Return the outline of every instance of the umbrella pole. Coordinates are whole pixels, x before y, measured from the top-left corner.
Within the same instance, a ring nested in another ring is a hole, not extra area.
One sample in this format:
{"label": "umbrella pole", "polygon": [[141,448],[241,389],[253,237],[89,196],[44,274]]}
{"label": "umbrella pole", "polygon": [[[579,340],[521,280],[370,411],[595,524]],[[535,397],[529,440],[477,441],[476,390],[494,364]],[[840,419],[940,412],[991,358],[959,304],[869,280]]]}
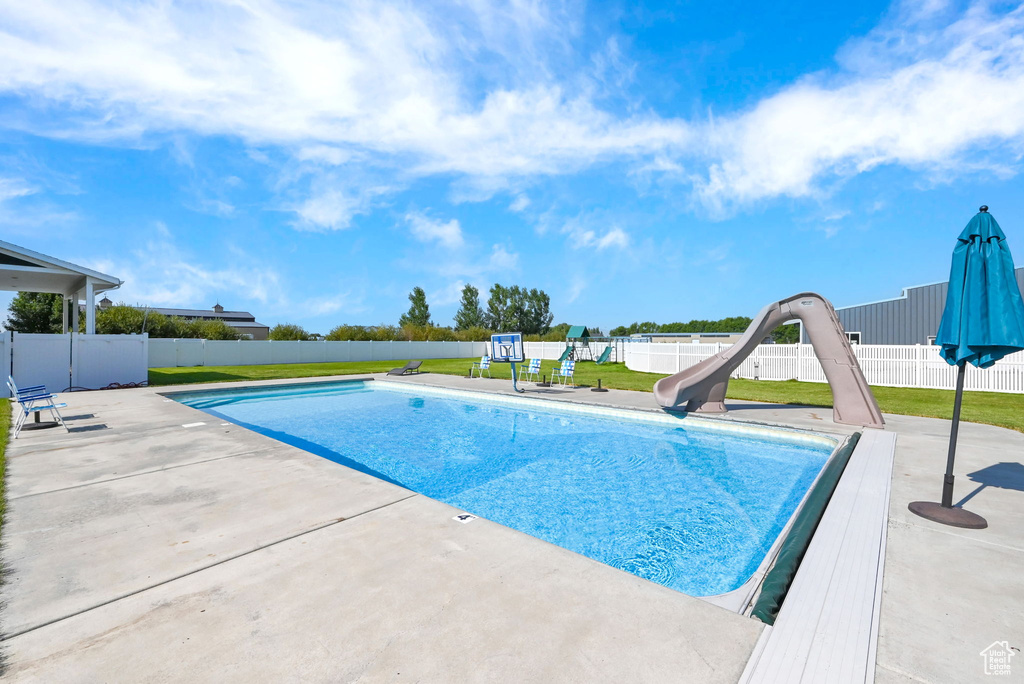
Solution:
{"label": "umbrella pole", "polygon": [[958,367],[954,407],[946,466],[941,503],[944,508],[951,508],[954,488],[954,476],[953,471],[960,418],[965,374],[966,362],[961,362]]}
{"label": "umbrella pole", "polygon": [[987,527],[987,521],[982,517],[974,513],[952,505],[954,482],[953,471],[964,384],[966,362],[961,362],[958,367],[956,390],[946,469],[944,479],[941,503],[916,501],[909,504],[908,508],[914,513],[929,520],[943,524],[970,529],[982,529]]}

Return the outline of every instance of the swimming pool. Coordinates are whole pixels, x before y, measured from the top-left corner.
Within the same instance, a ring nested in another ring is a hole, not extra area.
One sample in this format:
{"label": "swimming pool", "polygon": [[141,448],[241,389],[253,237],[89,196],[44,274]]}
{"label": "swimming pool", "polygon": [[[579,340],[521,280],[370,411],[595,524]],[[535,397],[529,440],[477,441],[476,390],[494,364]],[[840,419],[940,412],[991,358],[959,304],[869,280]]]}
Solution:
{"label": "swimming pool", "polygon": [[822,436],[640,412],[563,404],[543,400],[466,392],[399,383],[347,381],[343,382],[171,394],[178,401],[324,457],[690,595],[711,597],[738,589],[757,571],[837,444]]}

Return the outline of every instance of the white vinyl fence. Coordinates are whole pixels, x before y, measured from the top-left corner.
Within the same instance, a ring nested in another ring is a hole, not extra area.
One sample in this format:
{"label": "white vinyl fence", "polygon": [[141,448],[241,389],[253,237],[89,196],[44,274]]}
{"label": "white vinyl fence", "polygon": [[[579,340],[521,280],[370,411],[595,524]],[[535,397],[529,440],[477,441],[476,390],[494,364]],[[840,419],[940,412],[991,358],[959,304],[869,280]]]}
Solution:
{"label": "white vinyl fence", "polygon": [[[869,384],[880,386],[955,389],[956,368],[946,363],[939,355],[939,347],[932,345],[853,345],[854,352]],[[767,344],[759,346],[746,358],[732,376],[738,378],[773,380],[797,380],[811,382],[826,382],[823,371],[810,344]],[[665,343],[634,343],[626,346],[626,366],[635,371],[669,374],[681,371],[717,353],[730,345],[718,344]],[[1016,393],[1024,393],[1024,351],[1003,358],[989,369],[981,370],[969,366],[965,380],[965,388],[971,390]]]}
{"label": "white vinyl fence", "polygon": [[545,360],[557,360],[565,350],[566,346],[566,342],[562,341],[554,342],[524,342],[524,355],[526,359],[532,359],[537,358]]}
{"label": "white vinyl fence", "polygon": [[490,346],[486,342],[424,341],[255,341],[250,340],[228,341],[185,339],[150,339],[148,364],[149,368],[204,366],[230,366],[363,361],[424,359],[468,358],[482,356]]}
{"label": "white vinyl fence", "polygon": [[[73,388],[98,389],[114,383],[124,384],[145,382],[148,377],[148,335],[29,334],[6,332],[0,335],[0,362],[4,369],[3,376],[12,375],[19,386],[44,385],[50,392],[62,392]],[[5,382],[0,393],[0,397],[10,396]]]}

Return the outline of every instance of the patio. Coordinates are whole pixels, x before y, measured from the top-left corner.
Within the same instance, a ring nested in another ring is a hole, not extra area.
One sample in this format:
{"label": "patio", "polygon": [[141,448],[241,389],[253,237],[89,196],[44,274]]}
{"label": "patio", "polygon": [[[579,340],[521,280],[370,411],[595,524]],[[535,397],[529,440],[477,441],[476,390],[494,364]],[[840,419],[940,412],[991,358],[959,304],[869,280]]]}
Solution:
{"label": "patio", "polygon": [[[5,563],[9,569],[2,620],[9,677],[12,681],[178,680],[669,681],[737,682],[763,628],[759,623],[484,520],[458,525],[453,508],[182,406],[149,389],[65,394],[72,434],[47,430],[26,435],[9,446]],[[975,423],[961,425],[957,500],[974,492],[969,506],[989,520],[988,530],[972,531],[941,527],[908,513],[907,502],[937,497],[948,432],[947,421],[887,415],[888,428],[899,434],[893,479],[876,676],[879,682],[962,682],[984,679],[981,651],[995,641],[1024,645],[1024,533],[1023,434]],[[779,424],[844,433],[822,409],[731,402],[729,418]],[[576,390],[549,398],[655,409],[651,393]],[[507,393],[508,381],[426,375],[400,380]]]}

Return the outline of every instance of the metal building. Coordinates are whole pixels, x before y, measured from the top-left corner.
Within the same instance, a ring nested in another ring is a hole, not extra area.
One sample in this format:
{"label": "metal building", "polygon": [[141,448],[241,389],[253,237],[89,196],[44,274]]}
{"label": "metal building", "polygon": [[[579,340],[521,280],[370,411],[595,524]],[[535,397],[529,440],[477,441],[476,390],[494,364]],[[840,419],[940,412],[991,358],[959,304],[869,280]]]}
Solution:
{"label": "metal building", "polygon": [[[846,332],[853,343],[910,345],[915,344],[933,344],[944,308],[948,285],[948,281],[904,288],[901,297],[835,309]],[[1024,267],[1014,269],[1018,286],[1024,293]],[[806,335],[801,332],[802,342],[808,342]]]}

